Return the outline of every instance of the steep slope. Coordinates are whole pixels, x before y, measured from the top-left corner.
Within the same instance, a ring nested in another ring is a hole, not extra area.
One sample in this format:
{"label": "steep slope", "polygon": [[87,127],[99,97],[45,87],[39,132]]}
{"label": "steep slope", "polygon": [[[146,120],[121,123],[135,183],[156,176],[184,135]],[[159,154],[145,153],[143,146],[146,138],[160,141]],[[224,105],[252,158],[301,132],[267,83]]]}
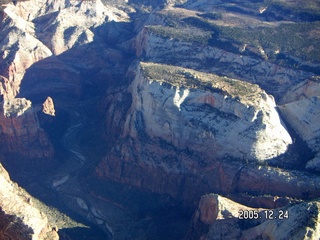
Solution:
{"label": "steep slope", "polygon": [[33,198],[9,179],[9,175],[0,163],[0,181],[1,185],[0,192],[0,239],[15,239],[19,240],[32,239],[41,239],[52,240],[59,239],[56,229],[49,225],[48,222],[47,216],[34,206],[33,205]]}
{"label": "steep slope", "polygon": [[291,239],[319,239],[319,201],[299,203],[292,206],[288,206],[271,210],[267,209],[250,208],[232,201],[226,198],[213,194],[201,196],[198,208],[193,217],[192,224],[185,239],[205,239],[209,240],[220,239],[239,239],[243,240],[256,239],[287,239],[289,235]]}
{"label": "steep slope", "polygon": [[[291,138],[280,119],[275,107],[274,100],[256,85],[249,84],[241,81],[195,71],[189,69],[151,63],[134,64],[128,75],[134,75],[134,79],[128,91],[123,92],[123,96],[118,96],[119,101],[114,101],[109,108],[108,116],[111,129],[119,129],[119,123],[124,125],[118,133],[120,137],[110,152],[96,169],[97,174],[102,177],[136,186],[190,201],[199,198],[202,192],[208,191],[221,192],[227,194],[248,192],[255,195],[270,194],[276,196],[287,196],[301,198],[314,198],[319,196],[319,177],[312,176],[304,178],[302,173],[286,171],[282,172],[278,169],[255,166],[285,153],[291,143]],[[114,118],[123,114],[116,106],[124,105],[129,93],[131,105],[122,119],[115,120]],[[294,187],[299,180],[304,187],[300,188]],[[269,186],[271,180],[276,183]]]}
{"label": "steep slope", "polygon": [[[247,226],[236,219],[207,219],[200,217],[207,225],[205,234],[208,239],[213,239],[230,227],[229,223],[239,223],[235,228],[236,237],[226,233],[230,238],[275,237],[274,230],[279,230],[285,238],[290,234],[288,229],[299,237],[304,233],[317,237],[318,225],[318,199],[320,195],[319,159],[319,78],[320,60],[319,56],[320,8],[318,1],[267,1],[149,0],[57,1],[53,0],[17,1],[5,5],[1,6],[0,25],[0,101],[3,106],[0,112],[1,161],[11,164],[14,176],[47,200],[54,196],[64,205],[103,230],[106,238],[120,239],[127,238],[177,239],[182,236],[186,225],[178,220],[182,213],[193,211],[202,194],[214,192],[246,205],[240,206],[228,199],[217,198],[229,204],[224,210],[230,212],[241,207],[289,208],[294,217],[286,222],[266,221]],[[315,213],[311,218],[298,212],[310,209]],[[25,169],[34,167],[33,162],[39,163],[33,174]],[[11,216],[17,215],[16,210],[9,213],[8,222],[12,222]],[[287,204],[308,201],[290,208]],[[53,170],[38,173],[44,166]],[[165,218],[172,215],[177,216],[174,220]],[[303,219],[301,224],[296,223],[298,218]],[[176,232],[175,226],[183,226]]]}

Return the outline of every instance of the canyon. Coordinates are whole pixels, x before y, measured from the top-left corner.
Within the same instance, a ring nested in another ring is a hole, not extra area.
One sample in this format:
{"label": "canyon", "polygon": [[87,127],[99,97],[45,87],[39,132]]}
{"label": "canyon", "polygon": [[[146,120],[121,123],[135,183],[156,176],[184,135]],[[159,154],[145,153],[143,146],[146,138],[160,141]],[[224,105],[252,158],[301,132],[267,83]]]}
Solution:
{"label": "canyon", "polygon": [[[320,235],[319,205],[320,189],[320,71],[319,33],[320,7],[318,1],[211,1],[203,0],[159,1],[114,1],[110,0],[76,1],[35,0],[31,1],[1,2],[0,63],[0,177],[1,184],[0,209],[4,220],[0,222],[0,236],[12,239],[276,239],[318,239]],[[260,213],[256,219],[247,216],[244,220],[238,215],[243,211]],[[270,219],[270,210],[278,219]],[[280,219],[280,212],[290,216]]]}

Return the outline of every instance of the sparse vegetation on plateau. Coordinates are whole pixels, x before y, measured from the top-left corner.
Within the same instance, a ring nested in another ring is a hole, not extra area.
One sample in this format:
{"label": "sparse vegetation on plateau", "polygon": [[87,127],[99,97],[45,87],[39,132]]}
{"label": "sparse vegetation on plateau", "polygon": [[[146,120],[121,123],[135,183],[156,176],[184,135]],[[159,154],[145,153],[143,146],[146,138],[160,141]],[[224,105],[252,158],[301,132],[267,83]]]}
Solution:
{"label": "sparse vegetation on plateau", "polygon": [[253,46],[261,45],[263,48],[272,50],[274,52],[278,50],[289,55],[307,60],[320,62],[320,49],[316,46],[320,46],[320,38],[315,36],[320,33],[320,22],[312,22],[306,23],[291,23],[281,24],[276,27],[266,27],[248,28],[246,29],[234,27],[219,27],[219,37],[228,39],[241,44],[249,44]]}
{"label": "sparse vegetation on plateau", "polygon": [[206,45],[211,37],[212,33],[211,32],[203,31],[202,29],[191,27],[185,26],[187,27],[179,28],[170,27],[166,26],[156,25],[154,26],[148,26],[148,29],[152,32],[156,34],[166,38],[170,38],[183,41],[201,45]]}
{"label": "sparse vegetation on plateau", "polygon": [[142,62],[141,65],[145,78],[146,77],[151,80],[160,82],[164,83],[168,83],[174,86],[183,86],[189,88],[194,88],[207,90],[213,92],[217,92],[237,98],[242,101],[248,101],[252,102],[256,99],[259,99],[262,92],[258,85],[249,83],[234,79],[223,77],[217,75],[200,72],[193,70],[175,66],[169,65],[152,63],[148,63]]}

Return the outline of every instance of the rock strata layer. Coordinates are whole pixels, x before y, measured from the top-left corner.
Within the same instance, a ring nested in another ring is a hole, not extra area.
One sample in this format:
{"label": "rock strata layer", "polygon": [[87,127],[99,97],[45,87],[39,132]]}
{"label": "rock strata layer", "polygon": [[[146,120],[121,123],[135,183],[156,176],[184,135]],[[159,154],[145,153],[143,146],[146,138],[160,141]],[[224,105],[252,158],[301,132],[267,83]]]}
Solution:
{"label": "rock strata layer", "polygon": [[17,98],[9,100],[4,100],[0,113],[0,141],[2,145],[1,155],[11,154],[15,160],[16,158],[29,159],[44,159],[53,158],[54,150],[52,145],[48,138],[47,133],[40,127],[37,115],[30,101],[23,98]]}
{"label": "rock strata layer", "polygon": [[199,206],[194,215],[190,229],[186,239],[204,239],[208,240],[223,239],[239,239],[243,240],[258,239],[287,239],[289,235],[291,239],[319,239],[320,235],[320,226],[319,222],[320,212],[320,203],[316,201],[299,203],[292,206],[285,206],[281,208],[271,209],[256,209],[247,207],[215,194],[202,196]]}
{"label": "rock strata layer", "polygon": [[[96,173],[100,176],[124,183],[130,184],[159,193],[165,193],[178,198],[191,200],[201,196],[201,192],[209,191],[222,192],[226,194],[237,192],[249,192],[256,195],[270,194],[274,196],[305,198],[314,198],[319,196],[319,178],[315,175],[303,177],[303,172],[284,170],[254,165],[284,154],[291,143],[291,139],[275,108],[274,100],[256,85],[210,74],[206,74],[188,69],[151,63],[141,63],[130,69],[135,77],[129,89],[129,93],[131,105],[124,114],[123,128],[119,128],[120,121],[114,121],[115,116],[121,116],[121,109],[111,106],[109,116],[112,129],[119,129],[119,138],[115,146],[96,169]],[[115,105],[125,104],[128,93],[124,92]],[[270,178],[275,183],[270,185]],[[303,186],[297,189],[296,184]]]}
{"label": "rock strata layer", "polygon": [[10,180],[9,175],[0,163],[0,186],[1,184],[0,193],[0,239],[29,240],[58,240],[59,237],[56,231],[50,225],[49,227],[47,216],[34,206],[32,202],[32,197]]}

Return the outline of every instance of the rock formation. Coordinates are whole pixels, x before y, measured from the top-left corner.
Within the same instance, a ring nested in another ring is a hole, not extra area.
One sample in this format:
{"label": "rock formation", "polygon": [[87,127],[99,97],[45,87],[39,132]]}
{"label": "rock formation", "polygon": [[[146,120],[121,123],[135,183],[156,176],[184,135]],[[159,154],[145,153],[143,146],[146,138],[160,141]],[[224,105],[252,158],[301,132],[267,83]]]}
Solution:
{"label": "rock formation", "polygon": [[[228,194],[238,192],[249,192],[256,195],[270,194],[274,196],[287,196],[301,198],[312,198],[319,197],[319,176],[303,177],[303,173],[262,166],[256,168],[255,163],[261,163],[284,153],[291,142],[291,138],[283,124],[275,108],[274,100],[256,85],[245,83],[237,80],[199,72],[189,69],[150,63],[139,63],[131,72],[135,77],[129,89],[132,103],[124,118],[123,128],[119,134],[121,138],[117,141],[116,145],[95,170],[99,176],[145,188],[160,193],[164,193],[190,201],[200,196],[200,192],[210,191],[221,192]],[[110,107],[109,117],[119,116],[121,110],[114,107]],[[115,121],[112,128],[116,129],[119,122]],[[124,97],[119,97],[119,101],[123,101]],[[297,189],[297,184],[302,187]]]}
{"label": "rock formation", "polygon": [[30,101],[23,98],[14,98],[3,102],[0,113],[0,132],[2,148],[1,152],[2,156],[8,154],[12,156],[10,159],[24,159],[29,161],[31,159],[45,159],[52,158],[54,152],[53,147],[47,135],[39,125],[38,118],[34,109]]}
{"label": "rock formation", "polygon": [[213,194],[202,196],[198,208],[194,214],[191,226],[185,239],[204,239],[208,240],[221,239],[239,239],[243,240],[256,239],[286,239],[289,235],[291,239],[319,239],[319,229],[320,205],[318,201],[306,202],[274,209],[260,209],[250,208],[232,201],[226,198]]}
{"label": "rock formation", "polygon": [[[54,191],[64,199],[77,201],[83,216],[115,236],[122,231],[117,216],[101,218],[101,212],[114,213],[103,204],[96,204],[98,195],[112,205],[120,205],[99,192],[100,186],[91,190],[86,177],[102,184],[106,180],[112,183],[137,187],[141,190],[170,197],[187,205],[198,201],[203,194],[214,193],[222,195],[205,195],[201,200],[188,236],[192,239],[214,239],[222,235],[230,239],[275,238],[275,230],[284,238],[291,235],[295,238],[319,238],[318,210],[320,193],[319,79],[320,69],[319,33],[320,6],[316,1],[210,1],[206,0],[116,1],[67,1],[43,0],[10,2],[2,0],[0,19],[0,100],[2,107],[0,111],[0,160],[6,162],[17,161],[16,166],[38,159],[40,163],[55,157],[54,149],[64,165],[58,175],[48,177],[47,182],[57,179],[60,188],[66,187],[65,192]],[[237,219],[238,210],[262,211],[266,208],[279,209],[279,207],[290,211],[290,218],[281,222],[260,219],[251,223]],[[48,230],[45,218],[28,222],[12,208],[6,208],[1,206],[0,214],[5,215],[1,227],[16,219],[17,226],[31,230],[42,239],[42,232]],[[0,237],[12,237],[11,229],[0,231]],[[62,130],[58,134],[54,126],[59,126]],[[299,141],[304,143],[300,150],[297,146]],[[9,199],[2,198],[5,207]],[[32,208],[26,204],[26,214]],[[91,218],[84,209],[95,215]],[[66,116],[58,118],[61,111]],[[129,210],[121,206],[121,211]],[[66,204],[72,207],[73,201]],[[40,111],[52,116],[45,116]],[[9,187],[3,191],[11,191]]]}
{"label": "rock formation", "polygon": [[43,240],[54,240],[59,239],[57,232],[48,223],[47,216],[34,206],[32,202],[32,197],[10,180],[9,175],[0,163],[0,186],[1,184],[0,193],[0,239],[6,239],[25,240],[29,239],[36,240],[36,239]]}
{"label": "rock formation", "polygon": [[53,116],[55,116],[55,112],[54,105],[53,101],[51,97],[48,97],[44,103],[43,104],[43,110],[42,110],[45,114]]}

